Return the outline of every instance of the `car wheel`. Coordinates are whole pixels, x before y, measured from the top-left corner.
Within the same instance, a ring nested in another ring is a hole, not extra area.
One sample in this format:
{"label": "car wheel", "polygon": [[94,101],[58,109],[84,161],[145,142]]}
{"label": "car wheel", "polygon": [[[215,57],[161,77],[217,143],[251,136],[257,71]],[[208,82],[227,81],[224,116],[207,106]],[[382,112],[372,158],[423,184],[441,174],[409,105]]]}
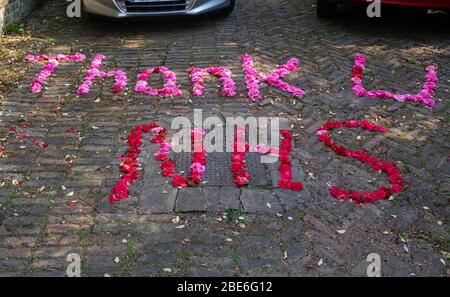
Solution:
{"label": "car wheel", "polygon": [[317,0],[317,15],[322,18],[328,18],[336,16],[337,12],[337,3],[334,3],[328,2],[325,0]]}
{"label": "car wheel", "polygon": [[233,11],[235,6],[235,2],[237,1],[234,0],[230,0],[230,2],[229,6],[222,10],[220,13],[221,16],[226,16],[230,15]]}

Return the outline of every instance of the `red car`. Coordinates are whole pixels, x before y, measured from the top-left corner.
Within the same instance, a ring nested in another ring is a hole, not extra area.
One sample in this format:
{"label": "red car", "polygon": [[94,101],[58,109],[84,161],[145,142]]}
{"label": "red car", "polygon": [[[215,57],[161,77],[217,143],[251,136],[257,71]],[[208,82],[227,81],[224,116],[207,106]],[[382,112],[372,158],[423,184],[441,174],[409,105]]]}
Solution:
{"label": "red car", "polygon": [[[407,7],[412,7],[428,9],[446,10],[450,10],[450,0],[379,0],[382,5],[402,6]],[[350,3],[359,4],[363,4],[368,5],[375,0],[317,0],[317,14],[321,17],[329,17],[334,16],[337,12],[338,4],[346,4]]]}

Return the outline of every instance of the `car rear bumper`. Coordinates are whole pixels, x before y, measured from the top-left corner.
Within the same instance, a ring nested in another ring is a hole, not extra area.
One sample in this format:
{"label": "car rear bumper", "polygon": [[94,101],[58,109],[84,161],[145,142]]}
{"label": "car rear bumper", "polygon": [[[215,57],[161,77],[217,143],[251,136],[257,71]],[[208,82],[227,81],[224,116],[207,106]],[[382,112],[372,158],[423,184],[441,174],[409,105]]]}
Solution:
{"label": "car rear bumper", "polygon": [[[119,4],[120,0],[83,0],[84,6],[84,10],[89,13],[106,17],[125,19],[126,18],[147,18],[169,16],[196,16],[215,12],[227,8],[230,4],[230,0],[194,0],[194,3],[186,9],[180,9],[173,11],[144,11],[146,12],[128,11],[124,6]],[[157,0],[153,1],[157,3]]]}
{"label": "car rear bumper", "polygon": [[[426,8],[433,9],[450,9],[450,0],[380,0],[382,5],[400,6],[409,7]],[[369,0],[326,0],[327,2],[336,3],[346,2],[347,3],[352,2],[350,3],[366,4],[370,4],[374,0],[367,1]]]}

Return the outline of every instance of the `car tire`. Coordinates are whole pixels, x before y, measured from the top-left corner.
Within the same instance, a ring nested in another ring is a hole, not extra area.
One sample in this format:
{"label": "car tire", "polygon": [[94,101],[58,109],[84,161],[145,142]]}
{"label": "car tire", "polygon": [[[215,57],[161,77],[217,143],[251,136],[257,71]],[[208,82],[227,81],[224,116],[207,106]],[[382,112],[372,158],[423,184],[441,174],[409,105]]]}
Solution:
{"label": "car tire", "polygon": [[84,12],[85,18],[88,22],[95,23],[99,22],[101,19],[100,17],[94,14],[86,12]]}
{"label": "car tire", "polygon": [[337,3],[332,3],[328,2],[325,0],[317,0],[317,15],[322,18],[331,18],[337,15]]}
{"label": "car tire", "polygon": [[237,1],[233,0],[230,0],[230,2],[229,6],[224,9],[221,12],[220,10],[220,15],[222,16],[226,16],[230,15],[233,11],[235,7],[235,2]]}

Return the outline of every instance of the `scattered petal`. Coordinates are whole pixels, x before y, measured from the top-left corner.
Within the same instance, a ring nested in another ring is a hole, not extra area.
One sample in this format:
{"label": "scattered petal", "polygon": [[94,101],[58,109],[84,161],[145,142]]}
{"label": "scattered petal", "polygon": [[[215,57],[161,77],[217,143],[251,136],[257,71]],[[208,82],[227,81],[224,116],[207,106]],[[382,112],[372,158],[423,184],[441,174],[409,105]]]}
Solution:
{"label": "scattered petal", "polygon": [[404,252],[407,253],[409,252],[409,248],[408,248],[407,244],[403,244],[402,247]]}

